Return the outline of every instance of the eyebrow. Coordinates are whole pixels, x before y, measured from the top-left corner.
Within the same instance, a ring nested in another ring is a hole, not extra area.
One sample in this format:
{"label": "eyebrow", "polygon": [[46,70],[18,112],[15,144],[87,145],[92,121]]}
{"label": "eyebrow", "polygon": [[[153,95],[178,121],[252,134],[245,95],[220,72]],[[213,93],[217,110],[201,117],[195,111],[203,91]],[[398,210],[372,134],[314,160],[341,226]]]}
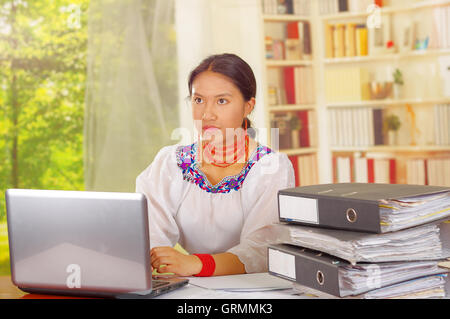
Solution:
{"label": "eyebrow", "polygon": [[[215,96],[217,99],[217,97],[228,96],[232,96],[232,94],[230,93],[222,93]],[[192,95],[198,95],[196,96],[205,97],[201,94],[196,92]]]}

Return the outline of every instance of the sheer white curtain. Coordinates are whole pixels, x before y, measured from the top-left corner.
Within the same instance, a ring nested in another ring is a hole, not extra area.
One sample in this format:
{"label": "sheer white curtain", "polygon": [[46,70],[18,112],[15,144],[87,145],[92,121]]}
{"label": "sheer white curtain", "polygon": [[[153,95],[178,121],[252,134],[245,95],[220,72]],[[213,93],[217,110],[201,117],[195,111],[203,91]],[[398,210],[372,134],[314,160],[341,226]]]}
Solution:
{"label": "sheer white curtain", "polygon": [[[179,142],[188,143],[193,141],[193,124],[191,110],[184,104],[184,98],[188,95],[187,82],[189,73],[202,59],[211,54],[228,52],[237,54],[249,63],[255,74],[258,86],[256,107],[250,118],[255,128],[265,128],[267,120],[264,115],[263,72],[265,72],[264,57],[263,27],[261,17],[260,0],[91,0],[89,16],[88,73],[85,120],[85,188],[89,190],[134,191],[135,178],[152,160],[161,147]],[[264,132],[259,140],[265,144],[267,136]],[[174,134],[175,128],[180,128],[181,135]]]}
{"label": "sheer white curtain", "polygon": [[85,150],[85,190],[114,191],[134,191],[136,177],[151,161],[161,147],[177,142],[171,140],[171,132],[179,124],[178,110],[177,55],[174,22],[174,0],[96,0],[91,2],[89,12],[89,26],[88,59],[84,140]]}

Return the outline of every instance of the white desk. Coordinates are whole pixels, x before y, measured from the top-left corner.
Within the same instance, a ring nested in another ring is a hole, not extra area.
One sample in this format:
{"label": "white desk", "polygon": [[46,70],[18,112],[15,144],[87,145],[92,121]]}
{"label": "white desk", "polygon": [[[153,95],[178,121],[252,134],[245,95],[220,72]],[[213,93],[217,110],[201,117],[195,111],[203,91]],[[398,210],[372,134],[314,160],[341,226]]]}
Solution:
{"label": "white desk", "polygon": [[218,290],[206,289],[189,284],[176,290],[157,297],[154,299],[315,299],[312,297],[298,294],[292,289],[265,291],[241,292],[233,292]]}

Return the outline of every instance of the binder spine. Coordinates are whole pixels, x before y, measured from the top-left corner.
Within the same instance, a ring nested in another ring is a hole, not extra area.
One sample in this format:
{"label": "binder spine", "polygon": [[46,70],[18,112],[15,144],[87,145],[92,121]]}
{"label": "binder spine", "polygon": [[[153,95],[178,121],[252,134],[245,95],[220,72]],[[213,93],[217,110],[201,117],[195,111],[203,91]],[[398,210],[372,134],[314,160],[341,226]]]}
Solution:
{"label": "binder spine", "polygon": [[365,232],[376,233],[381,233],[380,216],[380,212],[378,202],[374,201],[365,201],[346,198],[326,197],[318,197],[314,198],[310,195],[297,194],[279,191],[278,196],[278,202],[279,220],[287,223],[305,225]]}
{"label": "binder spine", "polygon": [[331,263],[321,262],[307,255],[300,255],[290,251],[283,249],[278,246],[273,245],[268,247],[268,270],[269,274],[294,282],[307,287],[312,288],[341,298],[340,292],[339,279],[339,267]]}

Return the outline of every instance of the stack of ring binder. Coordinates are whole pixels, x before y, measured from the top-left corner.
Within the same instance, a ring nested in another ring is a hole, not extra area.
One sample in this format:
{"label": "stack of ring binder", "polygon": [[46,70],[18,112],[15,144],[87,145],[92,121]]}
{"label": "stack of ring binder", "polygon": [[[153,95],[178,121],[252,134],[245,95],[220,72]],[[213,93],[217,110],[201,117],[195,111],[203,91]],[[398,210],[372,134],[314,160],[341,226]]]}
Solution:
{"label": "stack of ring binder", "polygon": [[269,274],[293,281],[294,288],[300,292],[330,298],[444,298],[450,289],[450,282],[448,278],[450,254],[450,188],[433,186],[389,184],[342,183],[306,186],[281,190],[278,194],[278,206],[280,223],[265,227],[255,234],[253,241],[267,246]]}

